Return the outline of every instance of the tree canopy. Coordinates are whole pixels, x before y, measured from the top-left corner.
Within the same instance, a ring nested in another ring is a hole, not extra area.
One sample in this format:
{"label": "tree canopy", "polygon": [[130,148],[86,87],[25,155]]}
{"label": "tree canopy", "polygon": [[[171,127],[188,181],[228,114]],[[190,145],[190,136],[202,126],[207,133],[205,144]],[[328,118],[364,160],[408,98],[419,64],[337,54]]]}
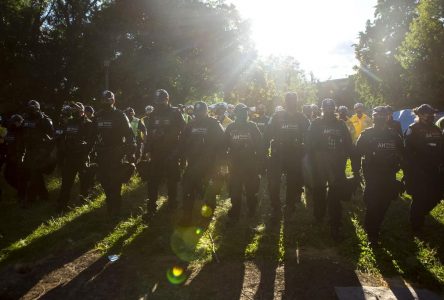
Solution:
{"label": "tree canopy", "polygon": [[[32,99],[56,105],[73,99],[91,103],[105,87],[105,73],[109,73],[109,88],[115,91],[121,105],[131,105],[139,109],[148,104],[154,89],[163,88],[168,90],[174,103],[181,103],[203,99],[211,100],[224,99],[231,102],[244,101],[253,105],[259,102],[270,101],[287,89],[297,87],[304,91],[311,89],[311,85],[293,58],[275,60],[275,65],[279,69],[277,73],[272,72],[267,65],[258,58],[250,36],[249,23],[241,19],[235,7],[222,1],[172,0],[39,0],[3,0],[0,5],[0,33],[3,38],[0,47],[0,68],[5,71],[0,74],[0,99],[2,106],[13,109],[23,102]],[[284,73],[291,78],[289,82],[279,78]]]}
{"label": "tree canopy", "polygon": [[387,103],[399,107],[413,106],[422,103],[429,103],[437,107],[443,108],[444,104],[442,100],[444,93],[443,87],[444,56],[443,52],[444,40],[444,12],[442,0],[379,0],[376,6],[374,20],[367,22],[365,31],[359,33],[359,41],[355,46],[355,52],[360,65],[357,69],[355,81],[358,94],[361,100],[371,104]]}

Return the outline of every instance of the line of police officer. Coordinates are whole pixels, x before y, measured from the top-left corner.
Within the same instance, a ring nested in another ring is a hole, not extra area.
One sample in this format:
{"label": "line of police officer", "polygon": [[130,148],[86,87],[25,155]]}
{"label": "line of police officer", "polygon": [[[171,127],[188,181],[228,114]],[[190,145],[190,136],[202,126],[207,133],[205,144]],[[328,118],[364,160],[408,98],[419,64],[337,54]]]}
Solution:
{"label": "line of police officer", "polygon": [[[434,109],[425,104],[414,110],[419,119],[405,132],[405,141],[393,127],[390,110],[385,107],[375,107],[372,116],[374,125],[362,132],[355,145],[345,121],[335,115],[336,105],[332,99],[324,99],[321,106],[322,114],[311,121],[300,111],[300,104],[296,92],[285,95],[285,108],[276,112],[269,120],[263,107],[259,107],[256,122],[249,121],[249,107],[239,103],[234,109],[234,122],[226,116],[226,109],[216,109],[217,118],[209,117],[207,104],[198,101],[194,107],[194,117],[186,124],[180,110],[170,105],[168,91],[157,90],[154,99],[154,108],[144,120],[134,119],[134,111],[126,110],[127,115],[116,108],[114,93],[104,91],[101,102],[102,106],[92,120],[85,115],[85,109],[81,103],[69,104],[70,117],[55,130],[50,119],[40,109],[39,102],[32,100],[28,103],[25,117],[15,115],[11,117],[5,142],[7,148],[5,178],[17,191],[21,204],[25,206],[39,198],[43,200],[49,198],[42,175],[53,170],[56,163],[60,164],[62,183],[57,208],[62,211],[67,207],[75,177],[79,174],[81,193],[86,198],[93,183],[92,166],[96,165],[97,177],[105,193],[109,215],[118,216],[121,210],[121,186],[133,172],[136,161],[142,161],[138,169],[147,182],[147,211],[144,217],[147,221],[155,214],[160,185],[165,181],[168,189],[168,208],[177,208],[177,190],[181,177],[183,186],[183,225],[193,224],[193,208],[196,200],[203,200],[214,210],[216,195],[220,192],[229,172],[228,184],[232,205],[228,218],[234,222],[240,218],[243,193],[245,189],[248,216],[254,216],[257,206],[260,177],[267,174],[269,196],[272,209],[272,220],[279,221],[283,206],[286,215],[291,215],[301,201],[304,185],[306,194],[310,191],[315,223],[322,223],[327,213],[332,237],[339,240],[342,215],[341,201],[350,196],[350,185],[345,173],[347,159],[352,159],[353,187],[361,178],[361,169],[365,181],[364,200],[366,207],[365,228],[371,241],[376,242],[385,213],[391,201],[400,193],[402,184],[396,180],[396,173],[402,168],[407,191],[413,196],[410,218],[413,231],[422,229],[425,217],[442,198],[444,170],[444,138],[440,129],[433,124]],[[285,205],[281,206],[280,195],[283,173],[286,187]],[[52,156],[54,146],[58,149],[56,159]]]}

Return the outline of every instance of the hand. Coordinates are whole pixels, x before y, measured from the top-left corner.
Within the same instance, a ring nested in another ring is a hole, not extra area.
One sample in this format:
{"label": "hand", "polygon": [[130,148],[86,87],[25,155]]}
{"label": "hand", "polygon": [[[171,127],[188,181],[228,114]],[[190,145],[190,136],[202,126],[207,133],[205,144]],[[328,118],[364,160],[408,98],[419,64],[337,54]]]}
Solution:
{"label": "hand", "polygon": [[133,154],[131,155],[127,155],[126,158],[128,162],[129,163],[135,163],[136,161],[135,155]]}
{"label": "hand", "polygon": [[363,179],[359,171],[353,171],[353,177],[356,181],[358,183],[363,183]]}
{"label": "hand", "polygon": [[401,181],[396,180],[396,182],[398,190],[400,196],[406,192],[406,186],[404,180],[404,178],[402,178]]}

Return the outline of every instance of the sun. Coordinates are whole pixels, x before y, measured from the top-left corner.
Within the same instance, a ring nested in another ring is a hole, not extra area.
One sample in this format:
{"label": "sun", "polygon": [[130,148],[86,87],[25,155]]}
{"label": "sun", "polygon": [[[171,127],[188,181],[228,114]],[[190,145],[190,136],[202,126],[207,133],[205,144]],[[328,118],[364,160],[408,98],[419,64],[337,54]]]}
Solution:
{"label": "sun", "polygon": [[345,65],[350,74],[354,58],[352,45],[356,40],[359,31],[364,29],[366,20],[371,17],[376,0],[339,0],[335,1],[319,0],[304,1],[296,0],[275,0],[271,1],[261,0],[233,0],[232,2],[237,6],[242,16],[250,20],[252,28],[252,38],[259,52],[264,55],[290,55],[295,57],[305,69],[328,77],[328,72],[343,72],[340,67]]}

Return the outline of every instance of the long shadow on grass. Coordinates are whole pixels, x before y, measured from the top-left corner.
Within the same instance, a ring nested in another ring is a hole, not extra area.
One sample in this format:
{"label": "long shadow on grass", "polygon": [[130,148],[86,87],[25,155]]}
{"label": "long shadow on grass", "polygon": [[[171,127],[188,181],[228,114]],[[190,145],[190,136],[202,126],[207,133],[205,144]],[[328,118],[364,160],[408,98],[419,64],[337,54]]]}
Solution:
{"label": "long shadow on grass", "polygon": [[[105,238],[112,231],[120,220],[115,219],[111,219],[107,216],[105,206],[98,209],[94,209],[78,217],[65,225],[61,228],[49,234],[37,239],[25,247],[9,253],[7,260],[1,264],[6,266],[0,276],[6,278],[0,281],[7,292],[7,296],[14,296],[11,298],[18,298],[24,295],[46,275],[79,257],[95,246],[97,242]],[[123,219],[131,215],[133,210],[137,203],[125,203],[126,198],[132,198],[139,193],[142,187],[138,187],[125,195]],[[18,274],[12,264],[24,258],[26,263],[32,262],[24,274]]]}
{"label": "long shadow on grass", "polygon": [[[444,244],[442,240],[444,233],[444,226],[434,218],[429,216],[424,229],[424,233],[416,239],[410,231],[410,225],[408,221],[408,217],[410,206],[408,201],[404,200],[396,200],[391,206],[387,214],[386,221],[384,225],[386,229],[383,235],[381,247],[376,247],[375,252],[376,258],[379,266],[384,275],[388,275],[393,274],[394,268],[397,274],[401,275],[410,282],[419,284],[436,291],[443,291],[443,278],[439,279],[431,272],[432,260],[427,267],[420,259],[421,254],[420,252],[426,245],[420,246],[421,240],[438,251],[434,258],[443,264],[441,251]],[[399,215],[405,216],[399,219]],[[433,257],[425,258],[427,260],[432,258]],[[394,263],[398,264],[395,267]]]}
{"label": "long shadow on grass", "polygon": [[[0,240],[0,249],[5,247],[17,240],[18,240],[27,236],[35,230],[39,225],[48,220],[55,215],[54,210],[54,201],[37,201],[31,204],[31,205],[27,210],[20,207],[15,191],[9,187],[5,187],[3,198],[6,200],[0,202],[0,215],[1,225],[0,234],[3,236]],[[51,188],[49,190],[50,199],[56,199],[59,192],[60,183],[54,176],[46,180],[49,184]],[[3,179],[0,184],[6,185]],[[75,183],[73,190],[77,190]]]}
{"label": "long shadow on grass", "polygon": [[255,262],[260,272],[260,279],[258,288],[254,297],[254,299],[274,299],[275,282],[277,269],[279,265],[280,255],[279,243],[280,237],[281,222],[269,219],[265,224],[265,229],[256,254]]}
{"label": "long shadow on grass", "polygon": [[[358,219],[355,223],[351,222],[351,217],[347,218],[347,222],[346,226],[350,235],[347,240],[343,248],[349,255],[355,263],[357,268],[365,272],[368,271],[372,272],[372,268],[376,269],[386,280],[390,287],[405,287],[404,283],[400,280],[392,281],[391,279],[396,276],[400,276],[413,284],[420,284],[425,287],[439,291],[442,284],[431,272],[419,259],[419,246],[415,241],[410,231],[410,227],[408,222],[409,208],[409,203],[405,200],[395,200],[392,203],[385,217],[381,232],[381,245],[370,247],[364,234],[358,235],[358,231],[363,232],[362,225],[364,218],[363,207],[363,203],[356,203],[351,213],[355,215]],[[436,239],[443,232],[441,228],[441,233],[437,232]],[[431,218],[429,222],[434,223],[437,221]],[[433,223],[433,227],[443,227]],[[427,225],[425,230],[428,230]]]}
{"label": "long shadow on grass", "polygon": [[246,219],[242,219],[238,222],[233,224],[227,223],[216,228],[215,232],[220,238],[220,245],[217,251],[217,258],[214,257],[212,261],[204,265],[195,278],[191,282],[188,288],[191,299],[240,299],[244,280],[245,267],[244,263],[245,251],[246,246],[251,240],[254,234],[254,229],[255,221],[251,221]]}
{"label": "long shadow on grass", "polygon": [[315,224],[311,205],[308,207],[298,206],[296,217],[284,219],[284,245],[285,251],[284,260],[285,290],[282,299],[337,299],[335,293],[335,287],[354,286],[360,287],[360,282],[356,275],[354,267],[347,262],[339,253],[338,247],[340,244],[335,243],[330,237],[328,224]]}
{"label": "long shadow on grass", "polygon": [[[139,234],[131,243],[122,249],[120,259],[114,263],[110,263],[103,259],[96,262],[77,276],[67,284],[54,289],[45,299],[59,299],[64,295],[71,295],[76,298],[89,299],[137,299],[144,297],[151,299],[183,299],[186,291],[181,285],[184,281],[174,277],[171,283],[167,279],[167,271],[175,267],[181,270],[186,270],[187,264],[180,260],[170,246],[170,239],[174,230],[178,228],[175,223],[182,212],[178,211],[172,212],[162,206],[146,229]],[[115,247],[107,252],[109,253],[116,252]],[[202,224],[203,228],[209,224]]]}
{"label": "long shadow on grass", "polygon": [[99,259],[65,285],[61,285],[46,294],[42,299],[60,299],[67,296],[76,299],[138,299],[143,292],[152,289],[154,285],[158,284],[165,279],[166,270],[177,263],[172,253],[168,250],[169,246],[166,242],[165,237],[170,235],[173,227],[171,222],[174,218],[175,214],[162,207],[145,230],[135,237],[133,242],[125,246],[125,240],[134,232],[129,232],[120,239],[112,248],[107,251],[107,254],[117,253],[121,252],[121,257],[115,262],[111,264],[105,256]]}

